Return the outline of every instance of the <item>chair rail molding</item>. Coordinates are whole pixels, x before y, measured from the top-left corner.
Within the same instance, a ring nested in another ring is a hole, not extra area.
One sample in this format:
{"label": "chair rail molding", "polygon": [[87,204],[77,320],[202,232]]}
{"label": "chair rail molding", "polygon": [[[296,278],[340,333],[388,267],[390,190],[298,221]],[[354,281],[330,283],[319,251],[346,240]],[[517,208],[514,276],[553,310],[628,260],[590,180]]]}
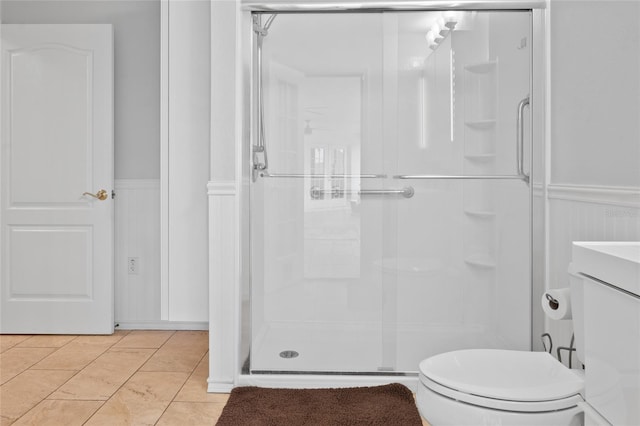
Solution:
{"label": "chair rail molding", "polygon": [[208,195],[212,196],[219,196],[230,195],[235,196],[237,193],[237,186],[235,181],[223,180],[225,181],[210,181],[207,186]]}
{"label": "chair rail molding", "polygon": [[560,184],[549,184],[547,188],[549,199],[553,199],[611,205],[635,208],[640,208],[640,187],[617,187],[590,185]]}

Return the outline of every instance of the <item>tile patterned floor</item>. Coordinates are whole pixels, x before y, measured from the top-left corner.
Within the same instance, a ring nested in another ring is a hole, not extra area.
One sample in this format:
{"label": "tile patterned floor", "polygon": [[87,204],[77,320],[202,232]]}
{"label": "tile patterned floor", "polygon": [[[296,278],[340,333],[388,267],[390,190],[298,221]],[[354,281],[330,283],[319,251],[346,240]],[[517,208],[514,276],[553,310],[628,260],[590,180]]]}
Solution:
{"label": "tile patterned floor", "polygon": [[210,394],[205,391],[208,372],[208,333],[201,331],[118,331],[112,336],[92,336],[42,335],[30,336],[0,335],[0,425],[109,425],[214,425],[228,397],[222,394]]}
{"label": "tile patterned floor", "polygon": [[206,391],[208,372],[208,333],[204,331],[119,331],[110,336],[29,335],[0,335],[0,426],[15,425],[59,426],[84,425],[163,425],[197,426],[215,424],[228,398],[228,394],[211,394]]}

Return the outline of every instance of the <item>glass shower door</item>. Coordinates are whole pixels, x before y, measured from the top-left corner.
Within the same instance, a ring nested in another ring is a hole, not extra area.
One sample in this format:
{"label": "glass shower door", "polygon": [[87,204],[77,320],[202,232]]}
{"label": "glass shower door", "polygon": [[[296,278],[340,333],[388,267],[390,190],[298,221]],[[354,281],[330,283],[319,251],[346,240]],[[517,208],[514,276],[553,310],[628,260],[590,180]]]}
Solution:
{"label": "glass shower door", "polygon": [[251,371],[256,372],[303,371],[308,372],[374,372],[381,364],[381,316],[382,280],[380,271],[369,267],[381,258],[383,236],[380,229],[382,206],[388,200],[375,194],[362,195],[365,189],[382,189],[384,183],[381,97],[382,59],[381,14],[353,15],[282,14],[276,17],[264,39],[261,53],[265,133],[269,168],[261,173],[252,187],[252,328]]}
{"label": "glass shower door", "polygon": [[[296,372],[325,373],[416,372],[419,360],[435,353],[470,347],[528,348],[530,341],[530,191],[525,174],[531,159],[526,119],[517,121],[518,102],[528,95],[530,74],[530,14],[526,12],[386,12],[382,13],[296,13],[255,16],[257,26],[270,24],[259,38],[259,70],[253,69],[258,89],[252,163],[257,170],[251,186],[251,334],[250,369],[252,373]],[[522,124],[522,147],[518,143],[518,124]]]}
{"label": "glass shower door", "polygon": [[[392,173],[397,180],[415,188],[415,195],[410,203],[396,203],[396,247],[394,265],[386,272],[393,278],[386,286],[393,299],[387,299],[383,310],[385,330],[383,346],[395,371],[414,372],[421,359],[447,351],[470,348],[494,348],[529,350],[531,343],[531,191],[529,177],[532,162],[529,125],[525,109],[530,89],[531,46],[531,14],[527,12],[441,12],[432,14],[394,14],[397,28],[396,51],[397,77],[393,85],[397,100],[396,122],[397,159]],[[423,58],[425,37],[414,29],[429,18],[434,22],[426,37],[430,53]]]}

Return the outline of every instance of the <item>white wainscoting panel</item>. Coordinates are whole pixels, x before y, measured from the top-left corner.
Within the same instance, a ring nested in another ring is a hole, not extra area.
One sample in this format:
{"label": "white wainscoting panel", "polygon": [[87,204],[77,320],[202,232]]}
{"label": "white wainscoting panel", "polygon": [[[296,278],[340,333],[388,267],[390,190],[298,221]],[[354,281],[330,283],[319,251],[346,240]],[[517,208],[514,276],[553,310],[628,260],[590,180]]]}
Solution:
{"label": "white wainscoting panel", "polygon": [[[115,317],[116,323],[147,322],[160,321],[160,189],[159,180],[133,179],[131,180],[116,180],[115,220]],[[129,273],[127,260],[132,257],[138,260],[137,273]]]}
{"label": "white wainscoting panel", "polygon": [[[162,320],[161,315],[161,284],[160,280],[161,270],[160,241],[161,237],[160,216],[160,179],[123,179],[115,181],[115,295],[114,299],[115,321],[119,329],[174,330],[208,330],[208,321],[180,321]],[[137,258],[137,272],[129,273],[128,266],[128,258]],[[168,296],[178,297],[175,291]]]}
{"label": "white wainscoting panel", "polygon": [[233,388],[236,375],[238,348],[238,328],[239,320],[238,313],[239,305],[238,290],[239,240],[237,196],[235,181],[210,182],[208,186],[209,200],[209,251],[210,259],[209,322],[210,326],[209,341],[209,371],[208,392],[228,392]]}
{"label": "white wainscoting panel", "polygon": [[[572,257],[572,241],[621,241],[640,240],[640,188],[630,188],[564,185],[548,185],[549,213],[549,277],[548,284],[549,288],[560,288],[569,286],[567,270]],[[572,321],[568,320],[555,321],[546,318],[546,330],[551,334],[555,349],[559,346],[569,346],[573,329]],[[567,352],[562,353],[565,362]]]}

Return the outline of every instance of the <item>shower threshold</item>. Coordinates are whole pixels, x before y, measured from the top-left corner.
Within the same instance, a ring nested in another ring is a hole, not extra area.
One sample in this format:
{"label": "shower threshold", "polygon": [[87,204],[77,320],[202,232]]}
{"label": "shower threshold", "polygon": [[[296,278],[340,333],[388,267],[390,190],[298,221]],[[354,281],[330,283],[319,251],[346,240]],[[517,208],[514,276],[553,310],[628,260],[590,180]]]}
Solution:
{"label": "shower threshold", "polygon": [[418,380],[417,374],[405,375],[363,374],[346,374],[342,373],[330,374],[295,374],[288,372],[285,374],[243,374],[238,376],[237,386],[257,386],[277,388],[331,388],[376,386],[394,383],[399,383],[405,385],[414,392],[417,392]]}

